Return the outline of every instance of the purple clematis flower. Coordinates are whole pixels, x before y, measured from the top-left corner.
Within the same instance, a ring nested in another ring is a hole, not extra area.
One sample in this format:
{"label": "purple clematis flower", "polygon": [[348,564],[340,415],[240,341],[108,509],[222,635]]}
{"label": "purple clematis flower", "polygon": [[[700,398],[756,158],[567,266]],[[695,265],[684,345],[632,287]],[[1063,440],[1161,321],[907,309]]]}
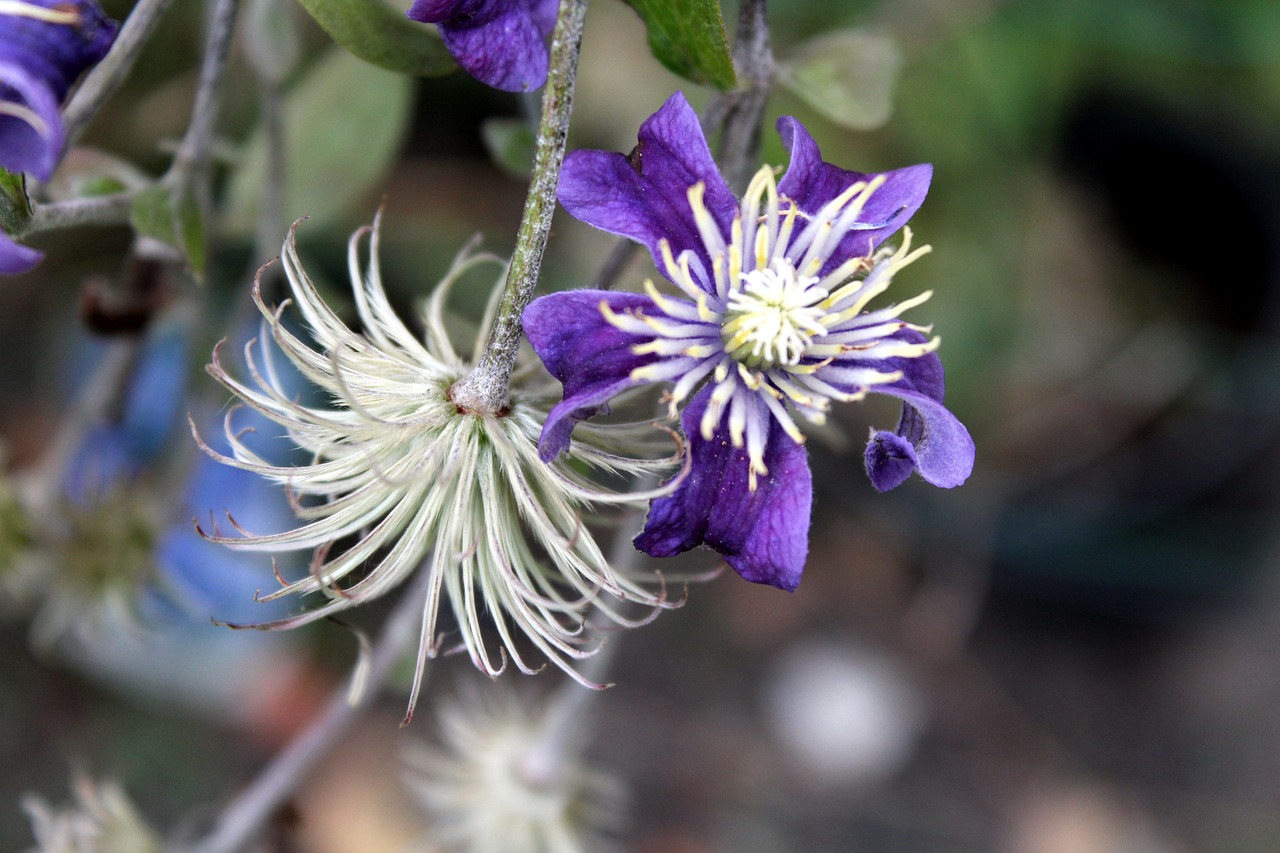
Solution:
{"label": "purple clematis flower", "polygon": [[87,69],[105,56],[115,37],[117,24],[105,16],[93,0],[6,0],[0,4],[0,166],[14,172],[28,172],[42,180],[50,179],[65,145],[59,109],[74,81]]}
{"label": "purple clematis flower", "polygon": [[409,18],[426,23],[436,23],[446,47],[461,67],[481,82],[496,89],[516,92],[537,89],[545,83],[548,71],[548,55],[547,40],[554,28],[558,3],[554,0],[416,0],[407,13]]}
{"label": "purple clematis flower", "polygon": [[641,126],[638,146],[630,155],[582,150],[567,155],[558,197],[570,214],[596,227],[642,242],[680,294],[668,296],[646,281],[644,294],[583,290],[552,294],[534,301],[522,315],[526,335],[552,374],[564,384],[564,399],[548,414],[539,445],[544,460],[565,451],[575,422],[603,410],[614,395],[642,384],[669,381],[672,416],[681,404],[691,470],[670,495],[654,500],[636,546],[652,556],[671,556],[704,543],[718,551],[745,579],[793,590],[799,581],[806,555],[813,484],[796,416],[821,424],[832,401],[860,400],[868,391],[894,396],[905,403],[896,431],[875,431],[864,455],[870,480],[879,491],[896,487],[914,471],[933,485],[950,488],[964,482],[972,468],[975,447],[965,427],[943,406],[943,370],[927,328],[900,320],[901,313],[927,300],[928,292],[896,305],[868,310],[868,303],[887,288],[894,274],[928,249],[911,250],[909,228],[898,248],[880,248],[916,211],[927,192],[932,167],[920,165],[880,174],[852,173],[823,162],[814,140],[796,119],[783,116],[777,126],[792,160],[780,183],[769,166],[757,172],[740,202],[719,174],[692,108],[678,92]]}

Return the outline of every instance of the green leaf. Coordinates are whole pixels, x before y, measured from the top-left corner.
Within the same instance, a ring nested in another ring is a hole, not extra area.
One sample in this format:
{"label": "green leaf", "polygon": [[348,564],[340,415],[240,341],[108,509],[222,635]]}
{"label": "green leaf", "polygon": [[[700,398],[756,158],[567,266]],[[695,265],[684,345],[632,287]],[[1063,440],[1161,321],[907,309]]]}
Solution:
{"label": "green leaf", "polygon": [[388,70],[420,76],[444,76],[456,70],[456,65],[441,41],[429,28],[413,21],[381,0],[299,0],[300,4],[336,42],[361,59]]}
{"label": "green leaf", "polygon": [[844,30],[824,34],[801,45],[790,59],[782,65],[780,79],[782,84],[823,115],[842,126],[856,130],[873,130],[886,124],[892,112],[894,90],[902,63],[902,56],[896,44],[890,37],[859,30]]}
{"label": "green leaf", "polygon": [[139,235],[147,236],[170,245],[176,245],[172,199],[172,194],[169,188],[163,185],[158,184],[138,193],[134,198],[130,214],[131,225]]}
{"label": "green leaf", "polygon": [[655,57],[671,71],[697,83],[711,85],[724,91],[735,86],[736,78],[721,10],[717,0],[623,0],[640,15],[647,28],[649,45]]}
{"label": "green leaf", "polygon": [[157,240],[175,248],[182,254],[197,279],[203,278],[206,258],[203,220],[195,196],[190,193],[180,193],[165,184],[157,184],[138,193],[134,198],[129,220],[137,233]]}
{"label": "green leaf", "polygon": [[483,123],[481,129],[482,138],[494,162],[506,173],[517,178],[527,179],[532,171],[536,141],[536,135],[528,123],[520,119],[510,118],[490,118]]}
{"label": "green leaf", "polygon": [[187,194],[178,206],[176,225],[181,241],[179,247],[185,255],[192,272],[197,280],[203,280],[206,267],[206,247],[204,221],[194,194]]}
{"label": "green leaf", "polygon": [[[315,223],[338,223],[355,203],[366,198],[384,179],[399,150],[407,125],[412,97],[412,79],[360,61],[344,51],[334,48],[308,69],[286,93],[284,150],[289,153],[284,178],[284,215],[291,219],[307,215]],[[265,134],[259,127],[246,142],[243,156],[228,189],[226,228],[241,235],[253,234],[261,189],[267,182],[267,148]]]}
{"label": "green leaf", "polygon": [[19,234],[24,230],[31,216],[30,202],[26,193],[23,175],[0,168],[0,232],[11,234]]}

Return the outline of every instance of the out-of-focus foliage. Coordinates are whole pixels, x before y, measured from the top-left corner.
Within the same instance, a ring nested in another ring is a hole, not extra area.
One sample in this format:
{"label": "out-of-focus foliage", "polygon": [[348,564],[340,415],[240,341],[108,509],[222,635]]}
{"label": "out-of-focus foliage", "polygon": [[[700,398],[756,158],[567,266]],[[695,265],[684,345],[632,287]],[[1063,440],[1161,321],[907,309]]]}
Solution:
{"label": "out-of-focus foliage", "polygon": [[[289,164],[285,174],[285,210],[309,217],[314,223],[330,224],[350,214],[354,200],[365,198],[384,181],[401,147],[411,104],[411,80],[356,59],[344,51],[330,50],[317,60],[287,93],[284,111],[285,132],[284,147],[289,153]],[[260,129],[251,135],[244,147],[243,158],[232,179],[228,196],[228,228],[241,233],[250,233],[254,225],[258,199],[268,161],[266,138]]]}
{"label": "out-of-focus foliage", "polygon": [[427,29],[411,21],[383,0],[297,0],[330,36],[353,54],[368,62],[388,70],[408,74],[431,77],[452,73],[457,67],[439,39]]}
{"label": "out-of-focus foliage", "polygon": [[849,129],[866,131],[879,128],[889,121],[892,111],[893,92],[902,63],[901,53],[893,39],[886,34],[850,29],[820,35],[795,48],[781,66],[779,80],[788,89],[825,117]]}
{"label": "out-of-focus foliage", "polygon": [[526,120],[495,118],[486,121],[481,128],[483,140],[495,164],[514,177],[527,178],[532,168],[536,138],[534,132]]}

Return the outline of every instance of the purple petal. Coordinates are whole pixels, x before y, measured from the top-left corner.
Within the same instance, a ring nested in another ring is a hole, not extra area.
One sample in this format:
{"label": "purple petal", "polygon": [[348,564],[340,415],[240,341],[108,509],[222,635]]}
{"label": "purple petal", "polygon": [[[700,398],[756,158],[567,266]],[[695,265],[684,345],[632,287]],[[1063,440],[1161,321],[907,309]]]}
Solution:
{"label": "purple petal", "polygon": [[[902,372],[902,377],[891,385],[918,392],[940,402],[945,398],[945,375],[941,360],[935,351],[915,357],[896,357],[885,359],[864,359],[844,357],[834,364],[838,367],[851,367],[872,369],[885,373]],[[881,390],[886,386],[873,386],[868,389],[864,386],[847,383],[819,370],[818,376],[847,394],[867,390]],[[905,326],[894,333],[884,336],[883,340],[899,340],[914,343],[924,343],[928,338],[917,330]]]}
{"label": "purple petal", "polygon": [[[971,474],[976,448],[966,428],[941,402],[923,393],[894,385],[873,386],[870,390],[899,398],[905,403],[896,434],[911,445],[914,455],[911,464],[927,482],[942,488],[951,488],[961,485]],[[890,442],[883,432],[873,435],[865,454],[869,475],[876,488],[882,491],[895,487],[905,480],[909,471],[902,473],[902,460],[910,458],[902,450],[901,442]]]}
{"label": "purple petal", "polygon": [[17,275],[27,272],[39,263],[43,258],[43,253],[16,243],[0,232],[0,275]]}
{"label": "purple petal", "polygon": [[75,80],[89,67],[106,55],[116,34],[117,24],[105,16],[92,0],[27,0],[34,5],[76,15],[76,23],[56,23],[13,12],[0,14],[0,99],[35,116],[32,120],[0,111],[0,165],[10,170],[30,172],[45,181],[50,178],[62,151],[63,135],[59,107]]}
{"label": "purple petal", "polygon": [[415,0],[407,17],[427,23],[436,23],[446,47],[461,67],[482,83],[501,90],[515,92],[532,90],[544,85],[548,71],[548,49],[546,39],[554,25],[555,5],[544,0]]}
{"label": "purple petal", "polygon": [[[866,255],[905,224],[921,205],[927,193],[932,175],[932,165],[922,164],[884,173],[886,181],[871,197],[859,218],[861,222],[875,227],[851,231],[843,240],[833,257],[838,263],[849,257]],[[799,121],[788,115],[777,119],[778,131],[791,156],[789,167],[778,187],[780,193],[794,200],[803,212],[812,214],[855,182],[875,178],[877,173],[864,174],[841,169],[823,161],[817,144]]]}
{"label": "purple petal", "polygon": [[881,492],[889,491],[906,481],[918,465],[915,449],[909,441],[901,436],[887,431],[874,432],[867,445],[864,455],[867,473],[874,487]]}
{"label": "purple petal", "polygon": [[636,337],[609,324],[601,313],[600,306],[603,301],[615,312],[653,307],[652,300],[641,294],[587,290],[577,290],[550,294],[536,299],[523,311],[522,322],[527,338],[552,375],[564,384],[564,399],[551,410],[543,427],[539,443],[540,456],[548,462],[568,448],[572,430],[577,422],[602,411],[611,397],[639,383],[629,377],[633,370],[657,360],[657,356],[632,354],[631,347],[639,342]]}
{"label": "purple petal", "polygon": [[566,156],[559,184],[559,201],[571,215],[599,229],[643,243],[650,251],[660,271],[663,267],[657,243],[665,237],[675,257],[688,248],[706,257],[687,197],[688,188],[702,181],[706,188],[703,202],[726,236],[739,204],[718,171],[694,111],[681,92],[676,92],[640,128],[637,147],[628,155],[602,151],[575,151]]}
{"label": "purple petal", "polygon": [[799,583],[807,553],[812,496],[812,481],[805,449],[790,439],[775,421],[771,427],[764,459],[770,473],[760,478],[755,492],[749,490],[749,462],[745,449],[732,448],[727,427],[722,425],[710,441],[702,440],[699,424],[711,392],[707,386],[692,399],[681,416],[692,459],[688,476],[671,495],[652,501],[643,532],[633,541],[636,547],[654,557],[673,556],[704,543],[723,555],[731,567],[746,580],[793,591]]}
{"label": "purple petal", "polygon": [[531,4],[530,12],[535,24],[545,38],[549,38],[553,32],[557,17],[559,4],[558,0],[530,0]]}
{"label": "purple petal", "polygon": [[115,37],[118,25],[104,14],[94,0],[25,0],[28,4],[74,15],[75,23],[57,23],[14,12],[0,14],[0,62],[19,66],[46,86],[58,102],[64,99],[72,84],[87,68],[101,60],[107,53]]}
{"label": "purple petal", "polygon": [[20,66],[0,61],[0,99],[32,114],[32,120],[0,111],[0,166],[14,172],[27,172],[42,180],[50,180],[62,153],[64,137],[58,100],[51,89]]}

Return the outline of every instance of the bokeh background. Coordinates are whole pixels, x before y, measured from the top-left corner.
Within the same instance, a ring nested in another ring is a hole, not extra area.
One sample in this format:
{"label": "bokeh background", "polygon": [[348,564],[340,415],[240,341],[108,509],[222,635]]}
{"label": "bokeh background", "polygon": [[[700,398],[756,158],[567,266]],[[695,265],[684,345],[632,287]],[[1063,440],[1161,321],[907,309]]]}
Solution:
{"label": "bokeh background", "polygon": [[[627,852],[738,853],[873,851],[1056,853],[1280,852],[1280,590],[1276,477],[1280,456],[1280,8],[1273,1],[805,0],[771,8],[774,53],[799,64],[820,34],[846,29],[855,115],[780,87],[768,103],[764,159],[785,164],[771,117],[799,116],[833,163],[868,171],[932,161],[935,183],[912,227],[935,251],[897,277],[898,298],[929,288],[935,296],[915,313],[942,335],[950,404],[977,440],[977,469],[965,487],[942,493],[918,481],[878,496],[860,471],[862,435],[895,419],[892,405],[849,405],[811,445],[817,497],[806,579],[794,595],[746,584],[730,573],[691,589],[686,606],[616,640],[615,687],[596,699],[590,756],[632,788]],[[148,339],[153,374],[137,373],[112,427],[132,459],[129,490],[165,525],[129,547],[158,554],[159,576],[187,603],[143,602],[159,628],[93,628],[102,613],[74,611],[51,633],[49,609],[7,599],[0,636],[0,845],[19,850],[31,842],[20,794],[65,800],[70,767],[122,781],[148,819],[178,836],[192,832],[319,708],[355,658],[351,635],[327,624],[283,637],[213,629],[206,617],[241,618],[254,588],[270,586],[270,565],[234,563],[190,534],[190,521],[249,489],[203,473],[182,419],[214,417],[226,398],[200,370],[217,338],[242,339],[246,288],[258,263],[253,178],[227,179],[206,283],[168,282],[184,306]],[[409,309],[474,232],[497,253],[511,248],[525,185],[496,163],[483,140],[536,105],[461,77],[408,82],[341,56],[299,12],[299,62],[289,81],[287,219],[311,215],[299,234],[309,269],[342,290],[346,235],[385,201],[384,280]],[[127,228],[84,228],[32,240],[50,259],[0,289],[0,430],[10,471],[36,471],[93,370],[120,345],[85,328],[102,306],[84,294],[134,276]],[[270,850],[398,851],[418,837],[424,819],[389,770],[406,741],[432,737],[430,713],[399,730],[402,695],[393,691],[344,742],[273,828]],[[701,105],[710,95],[662,70],[648,53],[640,20],[617,0],[597,0],[589,14],[571,145],[628,151],[639,123],[678,87]],[[93,126],[85,144],[158,175],[188,119],[200,40],[201,4],[176,3],[125,90]],[[547,287],[579,287],[592,280],[614,242],[560,213],[543,270]],[[231,164],[253,154],[259,90],[237,53],[222,117],[220,154]],[[483,678],[461,659],[436,666],[425,704]],[[89,508],[85,523],[107,542],[130,521]],[[551,672],[503,686],[539,693],[562,680]],[[635,259],[623,279],[638,284],[649,262]],[[713,566],[710,552],[684,558],[690,568]],[[350,621],[376,626],[379,607]],[[131,3],[103,0],[118,19]],[[64,554],[56,571],[78,576]],[[162,548],[179,527],[189,538]]]}

